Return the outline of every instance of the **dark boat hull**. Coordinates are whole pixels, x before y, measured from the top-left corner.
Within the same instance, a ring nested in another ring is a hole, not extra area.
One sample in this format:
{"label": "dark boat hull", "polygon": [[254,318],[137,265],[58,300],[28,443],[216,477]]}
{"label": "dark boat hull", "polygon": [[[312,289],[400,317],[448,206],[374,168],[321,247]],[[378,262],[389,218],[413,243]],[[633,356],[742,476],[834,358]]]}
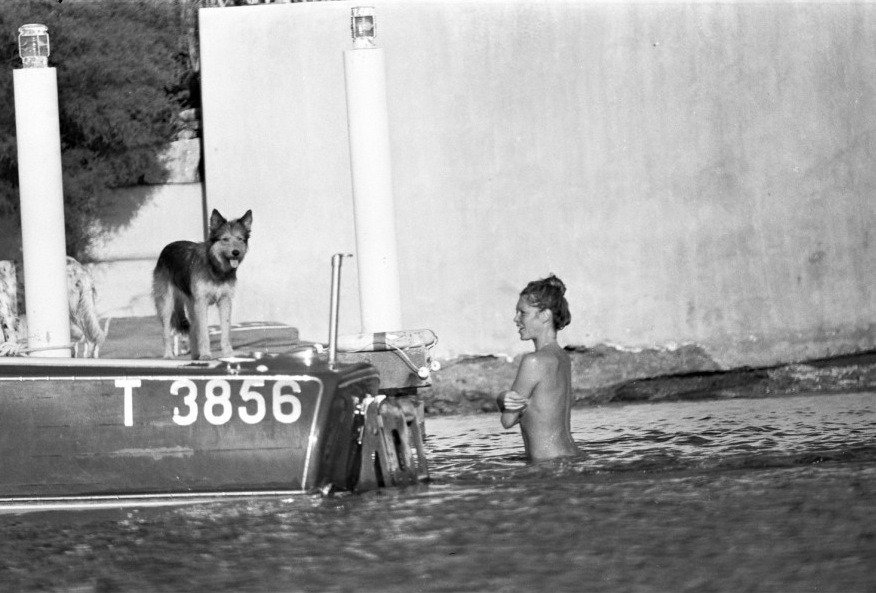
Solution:
{"label": "dark boat hull", "polygon": [[377,394],[380,376],[372,366],[363,364],[341,365],[334,369],[318,361],[301,362],[292,357],[275,357],[270,359],[217,363],[111,360],[90,361],[74,360],[11,362],[0,363],[0,499],[11,500],[48,497],[310,490],[328,485],[347,489],[356,486],[360,462],[361,402]]}

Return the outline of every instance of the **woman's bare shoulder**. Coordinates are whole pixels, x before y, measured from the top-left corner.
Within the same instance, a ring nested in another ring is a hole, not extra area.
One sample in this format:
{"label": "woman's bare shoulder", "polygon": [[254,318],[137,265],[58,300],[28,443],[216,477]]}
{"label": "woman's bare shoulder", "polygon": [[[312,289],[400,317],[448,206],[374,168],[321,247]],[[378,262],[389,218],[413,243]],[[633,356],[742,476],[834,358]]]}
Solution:
{"label": "woman's bare shoulder", "polygon": [[546,369],[554,367],[561,361],[560,355],[566,353],[562,352],[556,352],[548,350],[540,350],[526,353],[521,360],[521,367],[536,369]]}

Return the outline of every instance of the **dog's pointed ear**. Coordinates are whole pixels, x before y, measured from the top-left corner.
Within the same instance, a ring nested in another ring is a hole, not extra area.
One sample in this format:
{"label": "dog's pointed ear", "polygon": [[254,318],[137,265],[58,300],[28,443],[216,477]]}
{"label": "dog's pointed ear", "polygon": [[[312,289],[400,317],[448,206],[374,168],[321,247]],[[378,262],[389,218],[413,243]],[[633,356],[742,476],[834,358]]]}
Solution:
{"label": "dog's pointed ear", "polygon": [[251,231],[253,217],[252,214],[252,210],[247,210],[247,212],[238,220],[245,228],[247,232]]}
{"label": "dog's pointed ear", "polygon": [[210,231],[214,232],[220,227],[228,221],[215,209],[213,209],[210,219]]}

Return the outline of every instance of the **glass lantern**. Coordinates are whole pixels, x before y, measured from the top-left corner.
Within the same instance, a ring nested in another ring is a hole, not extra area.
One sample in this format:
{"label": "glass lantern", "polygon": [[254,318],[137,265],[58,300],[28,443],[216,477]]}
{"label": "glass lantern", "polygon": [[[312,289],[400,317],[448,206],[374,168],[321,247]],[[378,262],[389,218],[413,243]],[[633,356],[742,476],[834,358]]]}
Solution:
{"label": "glass lantern", "polygon": [[48,59],[50,48],[48,29],[45,25],[39,24],[27,24],[19,27],[19,53],[25,68],[43,68],[48,67]]}
{"label": "glass lantern", "polygon": [[366,49],[375,47],[375,32],[374,11],[374,7],[357,7],[351,9],[351,27],[354,49]]}

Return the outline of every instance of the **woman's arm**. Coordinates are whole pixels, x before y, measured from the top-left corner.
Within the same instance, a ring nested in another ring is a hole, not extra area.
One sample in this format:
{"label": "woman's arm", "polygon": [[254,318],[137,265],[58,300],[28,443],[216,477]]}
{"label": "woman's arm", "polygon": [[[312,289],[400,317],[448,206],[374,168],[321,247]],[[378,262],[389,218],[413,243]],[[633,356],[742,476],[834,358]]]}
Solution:
{"label": "woman's arm", "polygon": [[502,414],[500,419],[503,427],[507,429],[517,424],[525,411],[531,397],[540,380],[541,372],[539,362],[535,354],[531,353],[524,356],[522,360],[516,377],[511,390],[504,391],[497,397],[497,403]]}
{"label": "woman's arm", "polygon": [[499,395],[497,399],[497,404],[501,413],[500,421],[503,427],[507,429],[512,427],[519,422],[519,420],[525,410],[528,401],[513,390],[506,390]]}

